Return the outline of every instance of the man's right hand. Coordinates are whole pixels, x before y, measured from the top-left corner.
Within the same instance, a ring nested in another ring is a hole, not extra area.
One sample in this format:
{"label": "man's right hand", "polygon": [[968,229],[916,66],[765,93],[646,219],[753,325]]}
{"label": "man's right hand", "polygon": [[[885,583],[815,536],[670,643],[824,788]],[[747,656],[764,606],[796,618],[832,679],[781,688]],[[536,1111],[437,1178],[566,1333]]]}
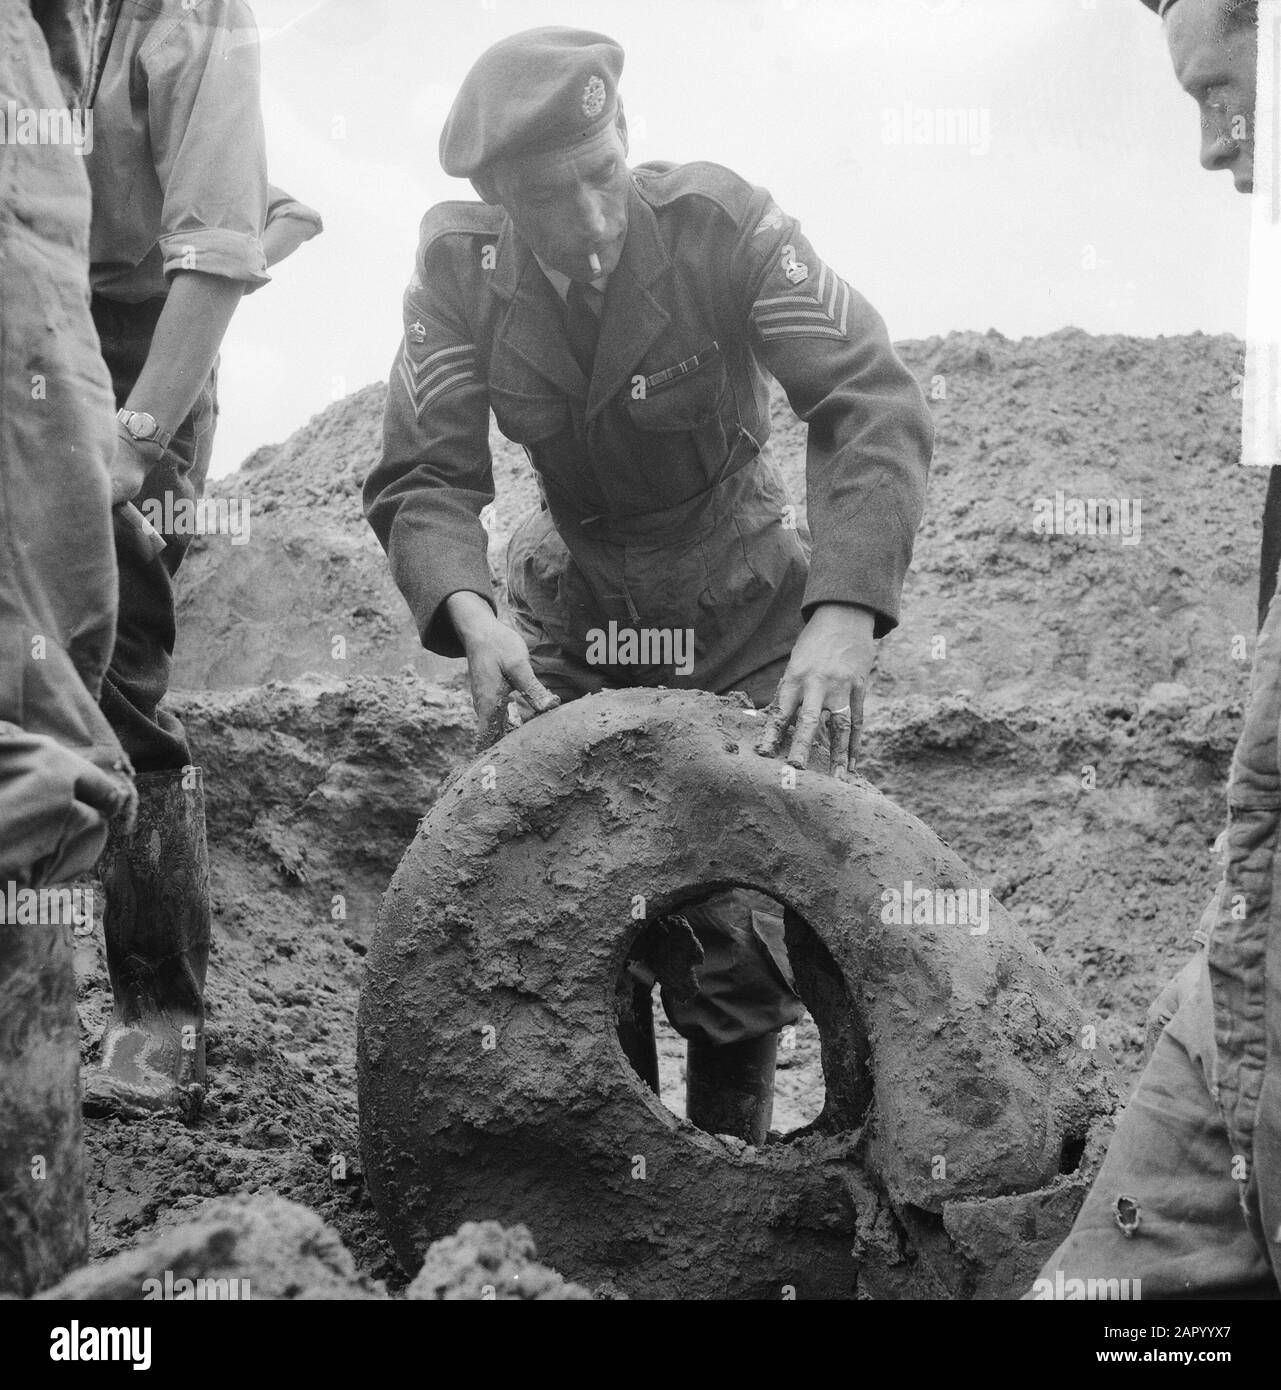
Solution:
{"label": "man's right hand", "polygon": [[164,451],[159,445],[133,439],[122,426],[118,426],[116,449],[110,472],[111,480],[111,507],[135,500],[151,468],[163,457]]}
{"label": "man's right hand", "polygon": [[85,757],[85,751],[68,748],[49,737],[31,733],[0,719],[0,823],[7,831],[0,847],[0,878],[16,876],[33,886],[56,883],[89,871],[101,853],[107,835],[107,822],[119,817],[121,828],[132,831],[137,801],[132,775],[122,758],[120,766],[109,771]]}
{"label": "man's right hand", "polygon": [[537,715],[559,707],[560,699],[539,682],[532,668],[525,643],[518,633],[498,620],[487,602],[479,595],[470,591],[457,591],[446,600],[447,611],[464,648],[468,664],[472,698],[479,725],[479,748],[485,748],[496,742],[504,733],[504,717],[508,695],[513,689],[525,696]]}

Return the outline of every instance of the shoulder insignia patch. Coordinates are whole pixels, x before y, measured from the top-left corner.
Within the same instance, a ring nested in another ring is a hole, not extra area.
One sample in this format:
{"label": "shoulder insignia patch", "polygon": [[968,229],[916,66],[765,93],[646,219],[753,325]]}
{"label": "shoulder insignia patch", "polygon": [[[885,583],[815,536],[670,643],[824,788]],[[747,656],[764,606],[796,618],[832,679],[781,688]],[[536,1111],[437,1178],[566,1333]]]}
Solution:
{"label": "shoulder insignia patch", "polygon": [[753,232],[753,236],[757,236],[768,230],[776,230],[782,227],[784,218],[780,208],[772,202]]}
{"label": "shoulder insignia patch", "polygon": [[782,267],[786,278],[791,284],[799,284],[808,279],[809,269],[806,264],[797,260],[795,248],[791,243],[783,247],[781,254]]}
{"label": "shoulder insignia patch", "polygon": [[761,339],[766,342],[794,338],[817,337],[846,340],[852,292],[844,281],[821,262],[816,263],[817,276],[812,276],[810,267],[795,259],[795,248],[789,245],[775,273],[768,277],[751,311],[751,319]]}
{"label": "shoulder insignia patch", "polygon": [[452,344],[419,358],[409,351],[415,328],[423,328],[424,339],[427,331],[421,324],[414,324],[408,330],[397,367],[399,378],[414,408],[415,417],[421,420],[424,411],[429,404],[454,390],[480,386],[477,351],[473,344]]}

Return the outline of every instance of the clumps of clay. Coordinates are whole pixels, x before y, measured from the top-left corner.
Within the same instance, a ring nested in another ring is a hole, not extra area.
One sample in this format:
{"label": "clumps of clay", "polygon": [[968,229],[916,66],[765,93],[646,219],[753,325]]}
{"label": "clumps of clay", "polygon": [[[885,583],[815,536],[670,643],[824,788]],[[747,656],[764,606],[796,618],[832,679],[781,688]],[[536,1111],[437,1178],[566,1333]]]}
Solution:
{"label": "clumps of clay", "polygon": [[593,1297],[585,1288],[565,1281],[559,1274],[537,1262],[535,1244],[527,1228],[521,1225],[506,1228],[496,1221],[464,1223],[455,1235],[435,1241],[429,1248],[421,1270],[405,1294],[411,1300],[588,1300]]}

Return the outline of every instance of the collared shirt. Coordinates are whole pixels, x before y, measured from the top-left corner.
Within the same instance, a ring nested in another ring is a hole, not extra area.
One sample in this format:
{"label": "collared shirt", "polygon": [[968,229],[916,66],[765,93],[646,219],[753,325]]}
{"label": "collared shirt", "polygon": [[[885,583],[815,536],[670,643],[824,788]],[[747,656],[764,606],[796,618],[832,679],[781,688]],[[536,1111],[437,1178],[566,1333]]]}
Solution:
{"label": "collared shirt", "polygon": [[[84,293],[91,199],[82,161],[69,144],[40,145],[0,142],[0,460],[0,701],[0,879],[29,872],[39,858],[55,881],[100,850],[102,838],[74,785],[80,753],[105,772],[123,761],[123,752],[97,700],[112,651],[116,625],[118,580],[109,507],[109,466],[116,446],[111,377],[102,359]],[[5,100],[27,110],[54,109],[80,91],[90,29],[70,4],[38,6],[0,3],[0,66]],[[45,380],[55,385],[44,404],[33,406],[24,385]]]}
{"label": "collared shirt", "polygon": [[93,109],[93,149],[85,158],[92,187],[91,282],[94,292],[127,303],[165,295],[174,272],[192,270],[243,281],[250,290],[268,282],[261,240],[268,200],[264,129],[261,116],[258,33],[245,0],[124,0]]}
{"label": "collared shirt", "polygon": [[[557,293],[562,302],[567,302],[569,289],[573,282],[570,277],[551,267],[535,254],[534,257],[543,273]],[[599,317],[603,307],[603,297],[608,284],[609,276],[603,275],[588,282],[590,287],[598,292],[598,296],[585,296],[585,301]]]}

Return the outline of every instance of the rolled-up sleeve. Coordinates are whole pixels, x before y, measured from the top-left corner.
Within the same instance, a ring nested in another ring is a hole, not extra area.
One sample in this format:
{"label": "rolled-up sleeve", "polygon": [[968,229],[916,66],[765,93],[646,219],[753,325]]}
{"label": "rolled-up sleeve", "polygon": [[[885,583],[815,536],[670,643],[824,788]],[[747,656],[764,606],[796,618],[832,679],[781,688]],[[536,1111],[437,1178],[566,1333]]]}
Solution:
{"label": "rolled-up sleeve", "polygon": [[239,0],[208,0],[180,13],[140,55],[148,86],[149,132],[156,171],[164,192],[159,241],[166,279],[181,271],[195,271],[241,281],[251,290],[269,282],[261,238],[266,219],[268,189],[264,133],[260,101],[260,66],[257,30],[248,7]]}
{"label": "rolled-up sleeve", "polygon": [[298,221],[307,227],[307,241],[323,232],[324,226],[320,213],[277,186],[269,184],[266,226],[283,219]]}

